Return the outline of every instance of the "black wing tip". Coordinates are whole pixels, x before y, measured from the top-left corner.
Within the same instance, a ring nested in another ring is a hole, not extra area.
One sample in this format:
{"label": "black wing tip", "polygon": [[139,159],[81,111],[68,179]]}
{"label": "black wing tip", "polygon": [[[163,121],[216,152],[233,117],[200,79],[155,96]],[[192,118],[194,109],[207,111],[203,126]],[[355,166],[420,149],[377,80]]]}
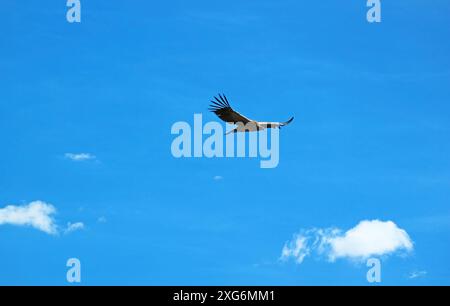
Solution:
{"label": "black wing tip", "polygon": [[213,96],[214,100],[209,101],[213,104],[210,105],[210,108],[214,108],[214,109],[218,110],[226,108],[231,108],[231,107],[224,93],[219,93],[218,96],[219,97]]}
{"label": "black wing tip", "polygon": [[220,93],[218,94],[222,102],[229,107],[230,107],[230,105],[225,95],[225,94],[222,93],[221,95]]}

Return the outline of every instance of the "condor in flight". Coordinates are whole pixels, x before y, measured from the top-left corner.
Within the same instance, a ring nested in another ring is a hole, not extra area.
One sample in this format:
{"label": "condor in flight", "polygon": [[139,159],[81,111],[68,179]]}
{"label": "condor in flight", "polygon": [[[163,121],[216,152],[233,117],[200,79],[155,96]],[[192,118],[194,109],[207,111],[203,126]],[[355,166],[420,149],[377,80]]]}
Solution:
{"label": "condor in flight", "polygon": [[284,122],[261,122],[250,119],[240,114],[232,109],[225,95],[219,94],[219,98],[214,97],[215,101],[211,101],[212,105],[211,103],[209,110],[214,113],[222,120],[228,123],[233,124],[239,125],[226,134],[232,133],[243,132],[257,131],[272,128],[280,128],[287,125],[293,121],[294,117],[291,117],[288,121]]}

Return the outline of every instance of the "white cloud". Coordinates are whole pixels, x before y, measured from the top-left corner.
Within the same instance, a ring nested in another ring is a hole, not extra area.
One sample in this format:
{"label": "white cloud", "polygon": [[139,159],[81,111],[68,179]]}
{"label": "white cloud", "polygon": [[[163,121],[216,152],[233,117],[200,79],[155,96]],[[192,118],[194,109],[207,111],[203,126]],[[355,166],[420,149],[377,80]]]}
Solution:
{"label": "white cloud", "polygon": [[215,176],[212,178],[216,181],[219,181],[223,179],[223,177],[218,175],[216,176]]}
{"label": "white cloud", "polygon": [[71,160],[74,161],[82,161],[93,160],[97,158],[93,155],[88,153],[66,153],[65,156],[66,158]]}
{"label": "white cloud", "polygon": [[286,243],[282,251],[280,260],[287,260],[292,258],[298,263],[302,263],[305,257],[315,253],[319,255],[325,255],[329,261],[333,262],[337,259],[342,258],[354,260],[364,260],[374,256],[385,256],[400,251],[410,252],[413,248],[413,243],[405,230],[399,228],[396,224],[391,221],[384,222],[377,220],[370,221],[366,220],[360,222],[357,226],[345,232],[339,229],[334,228],[328,229],[315,229],[304,231],[295,235],[293,240]]}
{"label": "white cloud", "polygon": [[409,236],[405,230],[398,228],[396,224],[391,221],[384,222],[377,220],[371,221],[362,221],[354,228],[346,232],[343,236],[332,238],[330,242],[332,249],[330,256],[332,260],[343,257],[358,258],[365,259],[372,256],[380,256],[392,253],[398,250],[405,250],[409,251],[413,249],[413,244]]}
{"label": "white cloud", "polygon": [[408,276],[409,279],[414,279],[426,276],[427,275],[427,271],[415,271],[411,272]]}
{"label": "white cloud", "polygon": [[309,255],[311,250],[310,249],[307,245],[307,237],[305,237],[298,235],[295,239],[288,244],[286,244],[283,248],[281,258],[286,259],[290,257],[296,258],[295,259],[298,264],[302,263],[305,257]]}
{"label": "white cloud", "polygon": [[98,218],[97,222],[102,223],[106,223],[107,222],[107,218],[103,216],[102,216]]}
{"label": "white cloud", "polygon": [[75,231],[82,230],[85,228],[84,223],[80,222],[72,223],[69,222],[67,225],[66,229],[64,231],[65,234],[68,234]]}
{"label": "white cloud", "polygon": [[11,205],[4,208],[0,209],[0,225],[7,224],[19,226],[30,226],[49,234],[57,234],[57,227],[53,218],[52,215],[55,215],[56,209],[51,205],[41,201],[34,201],[27,205],[19,206],[15,206]]}

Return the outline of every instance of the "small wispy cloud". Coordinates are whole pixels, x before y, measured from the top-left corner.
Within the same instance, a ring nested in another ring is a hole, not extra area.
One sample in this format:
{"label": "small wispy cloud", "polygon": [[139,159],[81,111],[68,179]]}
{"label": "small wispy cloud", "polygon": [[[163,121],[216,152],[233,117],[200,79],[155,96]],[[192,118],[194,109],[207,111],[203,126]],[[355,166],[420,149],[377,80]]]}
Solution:
{"label": "small wispy cloud", "polygon": [[287,242],[283,247],[280,259],[285,262],[291,258],[298,264],[302,263],[306,257],[314,254],[325,256],[330,263],[340,258],[361,261],[374,256],[387,256],[399,251],[403,251],[410,252],[413,248],[413,243],[406,231],[398,227],[394,222],[390,221],[383,222],[379,220],[365,221],[360,222],[357,226],[345,232],[340,229],[335,228],[321,229],[314,229],[302,231],[294,236],[293,240]]}
{"label": "small wispy cloud", "polygon": [[58,233],[57,226],[55,223],[53,216],[56,212],[55,207],[42,201],[35,201],[26,205],[18,206],[10,205],[0,209],[0,225],[6,224],[18,226],[29,226],[49,234],[54,235]]}
{"label": "small wispy cloud", "polygon": [[82,161],[95,160],[96,158],[97,157],[89,153],[65,153],[65,158],[74,161]]}
{"label": "small wispy cloud", "polygon": [[218,181],[223,180],[223,177],[218,175],[217,175],[213,177],[213,180]]}
{"label": "small wispy cloud", "polygon": [[66,229],[64,231],[65,234],[68,234],[76,231],[83,230],[85,227],[84,223],[80,222],[73,223],[69,222],[67,225]]}
{"label": "small wispy cloud", "polygon": [[411,272],[408,276],[409,279],[415,279],[423,277],[427,275],[427,271],[415,271]]}
{"label": "small wispy cloud", "polygon": [[102,216],[98,218],[97,221],[99,223],[106,223],[107,222],[107,218],[103,216]]}
{"label": "small wispy cloud", "polygon": [[300,264],[303,262],[304,258],[310,254],[311,249],[312,248],[308,247],[307,242],[308,238],[304,236],[297,236],[294,240],[286,244],[283,248],[282,252],[281,259],[285,260],[291,257],[295,259],[296,263]]}

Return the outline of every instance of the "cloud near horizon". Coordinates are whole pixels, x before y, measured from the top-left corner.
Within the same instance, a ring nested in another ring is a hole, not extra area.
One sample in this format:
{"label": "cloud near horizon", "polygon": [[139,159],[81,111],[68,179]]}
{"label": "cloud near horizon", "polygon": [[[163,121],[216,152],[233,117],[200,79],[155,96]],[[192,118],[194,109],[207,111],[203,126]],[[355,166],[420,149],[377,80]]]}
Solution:
{"label": "cloud near horizon", "polygon": [[423,271],[415,271],[411,272],[408,276],[409,279],[414,279],[424,277],[427,275],[427,271],[421,270]]}
{"label": "cloud near horizon", "polygon": [[284,245],[280,259],[286,261],[292,258],[296,263],[301,264],[307,256],[314,254],[325,256],[331,263],[340,258],[359,261],[365,260],[373,256],[386,256],[401,251],[409,252],[413,250],[413,243],[406,231],[400,228],[393,221],[365,220],[360,222],[357,226],[345,232],[340,229],[335,228],[323,229],[314,229],[303,231],[298,234],[294,235],[293,240],[289,241]]}
{"label": "cloud near horizon", "polygon": [[96,156],[93,155],[89,153],[66,153],[64,157],[73,161],[83,161],[92,160],[96,159]]}
{"label": "cloud near horizon", "polygon": [[52,216],[56,213],[55,207],[42,201],[33,201],[27,205],[19,206],[10,205],[0,209],[0,225],[6,224],[20,226],[29,226],[49,234],[54,235],[58,233],[57,226]]}
{"label": "cloud near horizon", "polygon": [[9,205],[4,208],[0,208],[0,225],[24,226],[34,228],[51,235],[58,235],[61,231],[66,234],[71,233],[75,231],[84,229],[85,227],[84,223],[80,222],[72,223],[71,222],[67,223],[67,227],[63,229],[58,226],[53,216],[56,214],[57,210],[53,205],[40,201],[33,201],[28,204],[19,206]]}

